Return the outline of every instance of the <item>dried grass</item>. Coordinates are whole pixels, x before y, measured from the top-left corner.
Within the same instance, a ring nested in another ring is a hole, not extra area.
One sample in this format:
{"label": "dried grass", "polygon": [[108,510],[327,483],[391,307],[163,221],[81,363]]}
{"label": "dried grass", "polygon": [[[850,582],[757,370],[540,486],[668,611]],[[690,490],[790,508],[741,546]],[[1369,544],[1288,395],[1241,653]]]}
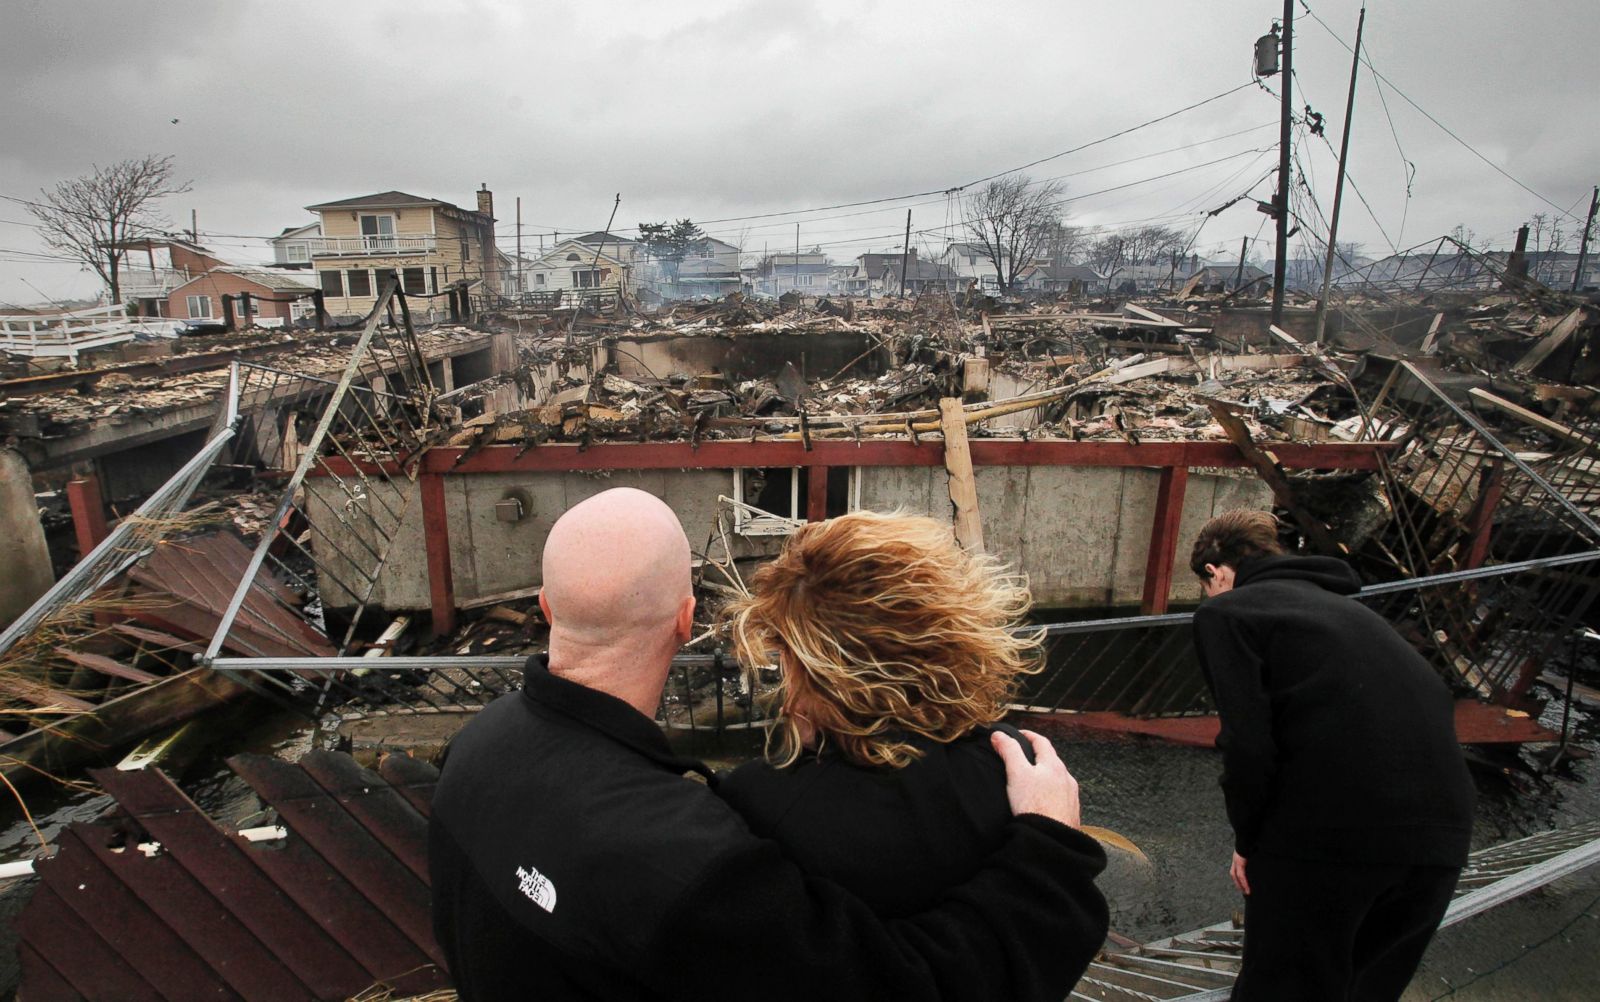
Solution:
{"label": "dried grass", "polygon": [[[346,1002],[454,1002],[459,997],[454,989],[439,989],[420,995],[401,996],[396,994],[395,989],[386,982],[378,982],[352,997]],[[405,977],[422,970],[433,968],[434,965],[426,965],[404,973],[399,977]]]}
{"label": "dried grass", "polygon": [[100,620],[125,618],[129,610],[167,608],[171,600],[141,596],[124,596],[113,590],[104,590],[76,603],[66,604],[51,611],[39,624],[0,656],[0,719],[18,719],[27,730],[39,725],[41,716],[61,716],[74,711],[51,704],[55,693],[87,700],[99,691],[69,689],[62,679],[71,677],[78,667],[64,657],[64,651],[105,634],[110,628]]}

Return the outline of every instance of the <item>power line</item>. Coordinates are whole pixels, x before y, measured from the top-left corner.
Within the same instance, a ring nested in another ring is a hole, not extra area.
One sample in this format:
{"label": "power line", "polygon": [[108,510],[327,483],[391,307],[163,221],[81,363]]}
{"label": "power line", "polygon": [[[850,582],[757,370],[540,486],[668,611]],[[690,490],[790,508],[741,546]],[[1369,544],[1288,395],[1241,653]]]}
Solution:
{"label": "power line", "polygon": [[[1370,56],[1363,54],[1361,60],[1375,77],[1388,85],[1400,97],[1464,148],[1504,177],[1532,195],[1576,222],[1577,218],[1564,210],[1558,205],[1517,178],[1483,154],[1445,125],[1437,118],[1421,106],[1390,80],[1379,72],[1371,62]],[[1313,11],[1309,7],[1304,0],[1299,0],[1303,9],[1332,37],[1349,52],[1354,50]]]}

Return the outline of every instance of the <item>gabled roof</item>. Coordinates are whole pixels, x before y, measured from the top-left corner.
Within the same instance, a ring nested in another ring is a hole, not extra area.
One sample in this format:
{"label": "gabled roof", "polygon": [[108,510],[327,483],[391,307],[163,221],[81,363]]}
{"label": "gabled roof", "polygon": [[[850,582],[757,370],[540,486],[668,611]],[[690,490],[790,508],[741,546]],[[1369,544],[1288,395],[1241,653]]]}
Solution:
{"label": "gabled roof", "polygon": [[597,246],[603,243],[607,245],[631,245],[636,241],[604,231],[595,231],[590,233],[571,238],[582,244]]}
{"label": "gabled roof", "polygon": [[[626,263],[608,253],[597,245],[586,245],[576,238],[564,239],[546,252],[531,260],[529,267],[559,268],[580,265],[591,268],[598,252],[598,259],[602,263],[624,268],[629,267]],[[567,255],[574,253],[579,254],[579,262],[566,261]]]}
{"label": "gabled roof", "polygon": [[1054,281],[1073,281],[1096,282],[1104,280],[1104,276],[1087,265],[1075,264],[1049,264],[1047,265],[1031,265],[1023,269],[1018,278],[1025,280],[1035,275]]}
{"label": "gabled roof", "polygon": [[279,270],[246,266],[224,265],[202,273],[174,288],[173,293],[217,274],[226,274],[238,277],[272,291],[310,292],[313,287],[305,283],[290,277],[287,273]]}
{"label": "gabled roof", "polygon": [[308,211],[317,211],[329,209],[368,207],[369,208],[405,207],[415,207],[451,204],[440,200],[425,198],[398,191],[390,191],[306,206]]}
{"label": "gabled roof", "polygon": [[297,226],[285,227],[273,240],[289,237],[308,235],[320,235],[321,229],[321,221],[314,221]]}

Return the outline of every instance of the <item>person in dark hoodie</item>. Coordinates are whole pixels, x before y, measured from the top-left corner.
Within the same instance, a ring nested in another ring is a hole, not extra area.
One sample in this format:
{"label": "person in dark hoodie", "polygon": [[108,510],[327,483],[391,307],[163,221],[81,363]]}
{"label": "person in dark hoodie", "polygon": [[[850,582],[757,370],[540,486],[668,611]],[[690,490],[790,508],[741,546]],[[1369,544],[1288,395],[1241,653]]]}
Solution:
{"label": "person in dark hoodie", "polygon": [[1384,619],[1352,598],[1361,583],[1347,563],[1330,557],[1286,555],[1277,540],[1277,521],[1270,513],[1236,509],[1205,524],[1192,550],[1191,564],[1208,598],[1194,614],[1193,632],[1200,663],[1221,720],[1222,785],[1235,840],[1231,877],[1246,898],[1245,945],[1234,1000],[1395,1000],[1406,988],[1451,898],[1469,848],[1475,791],[1454,733],[1452,697],[1435,671]]}

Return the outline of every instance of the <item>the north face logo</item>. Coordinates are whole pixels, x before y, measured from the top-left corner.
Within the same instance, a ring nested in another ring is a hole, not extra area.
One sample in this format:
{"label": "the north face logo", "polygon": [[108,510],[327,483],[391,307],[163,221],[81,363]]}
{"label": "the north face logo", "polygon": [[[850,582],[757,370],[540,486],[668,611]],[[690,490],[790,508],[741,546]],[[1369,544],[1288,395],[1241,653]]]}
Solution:
{"label": "the north face logo", "polygon": [[552,882],[536,869],[531,867],[526,868],[519,866],[516,871],[519,890],[532,901],[547,912],[553,912],[557,897],[556,891]]}

